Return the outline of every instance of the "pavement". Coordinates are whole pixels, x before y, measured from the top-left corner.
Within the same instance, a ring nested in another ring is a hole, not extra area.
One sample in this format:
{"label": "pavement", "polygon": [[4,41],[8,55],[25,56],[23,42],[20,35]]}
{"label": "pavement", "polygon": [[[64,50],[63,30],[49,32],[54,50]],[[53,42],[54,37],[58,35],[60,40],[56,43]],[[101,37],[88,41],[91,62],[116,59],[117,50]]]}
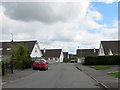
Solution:
{"label": "pavement", "polygon": [[23,78],[32,74],[36,71],[32,70],[32,68],[28,68],[30,69],[20,70],[14,70],[14,73],[12,75],[11,73],[4,76],[2,76],[2,85],[15,80]]}
{"label": "pavement", "polygon": [[111,90],[120,90],[119,84],[119,80],[120,79],[116,78],[106,75],[106,73],[93,69],[81,64],[76,64],[76,66],[75,64],[76,68],[90,76],[92,78],[106,89]]}

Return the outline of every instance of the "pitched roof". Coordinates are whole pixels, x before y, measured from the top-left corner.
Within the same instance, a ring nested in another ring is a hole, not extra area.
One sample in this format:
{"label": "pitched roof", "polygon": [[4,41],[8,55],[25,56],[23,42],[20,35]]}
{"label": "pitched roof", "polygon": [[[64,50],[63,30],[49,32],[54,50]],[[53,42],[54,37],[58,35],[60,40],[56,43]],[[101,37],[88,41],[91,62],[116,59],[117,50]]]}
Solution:
{"label": "pitched roof", "polygon": [[68,58],[68,52],[63,52],[63,54],[64,58]]}
{"label": "pitched roof", "polygon": [[[2,43],[0,43],[0,49],[2,49]],[[0,55],[2,55],[2,50],[0,50]]]}
{"label": "pitched roof", "polygon": [[44,52],[43,57],[47,57],[51,58],[56,57],[60,57],[60,55],[62,51],[62,49],[46,49],[45,54]]}
{"label": "pitched roof", "polygon": [[101,41],[102,47],[103,45],[105,55],[108,55],[110,48],[111,50],[114,55],[119,54],[120,54],[120,41]]}
{"label": "pitched roof", "polygon": [[4,48],[2,50],[2,54],[5,55],[9,55],[9,50],[8,52],[7,48],[11,48],[12,45],[15,46],[19,44],[24,44],[28,50],[28,52],[30,55],[32,51],[34,47],[34,46],[37,41],[16,41],[12,42],[1,42],[0,43],[2,43],[2,47],[0,48]]}
{"label": "pitched roof", "polygon": [[98,49],[95,49],[96,52],[94,54],[94,49],[77,49],[77,57],[82,57],[80,56],[84,57],[91,56],[98,55]]}

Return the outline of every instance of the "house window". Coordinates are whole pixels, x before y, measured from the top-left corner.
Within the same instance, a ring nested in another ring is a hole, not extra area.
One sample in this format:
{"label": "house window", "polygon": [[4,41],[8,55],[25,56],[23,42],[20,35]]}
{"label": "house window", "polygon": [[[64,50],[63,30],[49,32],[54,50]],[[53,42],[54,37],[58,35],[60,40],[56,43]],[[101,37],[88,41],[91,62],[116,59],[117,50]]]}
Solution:
{"label": "house window", "polygon": [[109,53],[107,54],[112,55],[113,55],[112,52],[111,48],[110,50],[109,48]]}
{"label": "house window", "polygon": [[11,50],[11,48],[7,48],[7,50]]}
{"label": "house window", "polygon": [[55,58],[52,59],[55,60]]}
{"label": "house window", "polygon": [[35,52],[37,52],[37,48],[35,48]]}
{"label": "house window", "polygon": [[57,58],[54,59],[57,61]]}
{"label": "house window", "polygon": [[0,48],[0,50],[3,50],[3,48]]}
{"label": "house window", "polygon": [[103,48],[101,48],[101,53],[104,53]]}

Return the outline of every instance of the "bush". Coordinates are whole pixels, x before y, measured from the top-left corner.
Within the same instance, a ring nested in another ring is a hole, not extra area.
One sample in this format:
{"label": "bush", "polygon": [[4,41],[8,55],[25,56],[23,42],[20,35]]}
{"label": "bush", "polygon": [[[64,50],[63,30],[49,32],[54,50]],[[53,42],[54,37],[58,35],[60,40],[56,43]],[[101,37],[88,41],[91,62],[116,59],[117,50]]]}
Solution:
{"label": "bush", "polygon": [[5,66],[3,61],[1,62],[2,64],[2,75],[5,75]]}
{"label": "bush", "polygon": [[17,69],[23,69],[23,70],[27,68],[30,68],[32,63],[32,60],[30,56],[29,57],[28,48],[23,44],[19,44],[15,46],[12,46],[11,55],[11,60],[13,64],[13,67]]}
{"label": "bush", "polygon": [[67,63],[68,61],[68,59],[66,58],[62,60],[64,61],[62,62]]}
{"label": "bush", "polygon": [[119,65],[120,63],[120,59],[119,61],[120,56],[88,56],[90,57],[85,57],[84,65]]}

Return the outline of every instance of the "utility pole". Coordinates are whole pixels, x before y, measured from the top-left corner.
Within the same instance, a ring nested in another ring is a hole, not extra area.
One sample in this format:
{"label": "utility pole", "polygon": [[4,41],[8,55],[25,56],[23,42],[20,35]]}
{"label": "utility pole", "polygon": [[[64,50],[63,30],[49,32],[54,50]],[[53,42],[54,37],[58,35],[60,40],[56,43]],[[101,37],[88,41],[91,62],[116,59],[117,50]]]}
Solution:
{"label": "utility pole", "polygon": [[13,33],[11,33],[12,39],[11,41],[13,41]]}
{"label": "utility pole", "polygon": [[81,59],[82,57],[82,48],[81,50]]}
{"label": "utility pole", "polygon": [[81,63],[82,61],[82,48],[81,50]]}
{"label": "utility pole", "polygon": [[[11,72],[13,75],[13,64],[12,60],[10,60],[11,68]],[[11,43],[11,47],[13,44],[13,33],[11,33],[12,38]]]}

